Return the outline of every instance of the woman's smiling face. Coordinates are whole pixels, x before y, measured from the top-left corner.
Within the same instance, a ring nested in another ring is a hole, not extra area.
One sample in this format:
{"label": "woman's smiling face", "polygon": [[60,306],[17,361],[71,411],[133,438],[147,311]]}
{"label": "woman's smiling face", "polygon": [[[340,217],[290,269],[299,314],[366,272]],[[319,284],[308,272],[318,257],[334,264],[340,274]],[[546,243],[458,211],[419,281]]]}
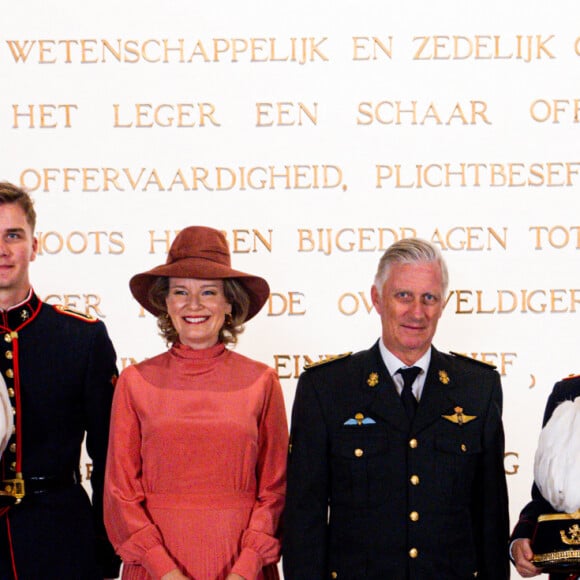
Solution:
{"label": "woman's smiling face", "polygon": [[211,347],[218,342],[220,330],[224,324],[226,315],[231,314],[232,306],[227,301],[224,294],[223,281],[219,279],[215,280],[209,280],[189,278],[178,278],[170,277],[169,282],[169,288],[166,300],[167,310],[181,343],[197,350]]}

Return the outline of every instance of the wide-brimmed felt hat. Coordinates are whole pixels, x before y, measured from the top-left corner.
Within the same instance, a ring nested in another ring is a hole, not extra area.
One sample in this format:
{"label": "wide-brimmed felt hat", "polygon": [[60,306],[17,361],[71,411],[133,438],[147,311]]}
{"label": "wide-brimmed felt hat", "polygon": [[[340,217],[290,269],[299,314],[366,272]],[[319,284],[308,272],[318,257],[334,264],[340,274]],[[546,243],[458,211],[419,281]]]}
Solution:
{"label": "wide-brimmed felt hat", "polygon": [[268,298],[270,291],[268,283],[263,278],[232,269],[229,249],[224,235],[218,230],[202,226],[191,226],[182,230],[176,237],[170,248],[166,263],[143,273],[133,276],[130,281],[130,290],[137,301],[147,310],[156,316],[163,313],[151,303],[149,293],[153,284],[158,277],[167,277],[209,279],[235,279],[245,288],[250,300],[250,306],[245,320],[249,320],[258,313]]}

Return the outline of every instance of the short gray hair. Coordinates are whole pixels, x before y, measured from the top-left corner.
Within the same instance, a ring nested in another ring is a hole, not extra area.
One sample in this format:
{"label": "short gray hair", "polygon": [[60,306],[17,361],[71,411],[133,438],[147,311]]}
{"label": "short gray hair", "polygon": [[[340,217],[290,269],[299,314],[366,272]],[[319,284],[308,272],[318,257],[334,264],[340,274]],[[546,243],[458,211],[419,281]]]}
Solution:
{"label": "short gray hair", "polygon": [[380,296],[383,286],[389,275],[391,265],[397,263],[402,263],[409,264],[425,262],[437,262],[440,266],[442,278],[443,294],[446,294],[448,285],[448,270],[442,255],[438,247],[428,241],[418,238],[405,238],[394,243],[388,248],[380,259],[377,272],[375,278],[374,284]]}

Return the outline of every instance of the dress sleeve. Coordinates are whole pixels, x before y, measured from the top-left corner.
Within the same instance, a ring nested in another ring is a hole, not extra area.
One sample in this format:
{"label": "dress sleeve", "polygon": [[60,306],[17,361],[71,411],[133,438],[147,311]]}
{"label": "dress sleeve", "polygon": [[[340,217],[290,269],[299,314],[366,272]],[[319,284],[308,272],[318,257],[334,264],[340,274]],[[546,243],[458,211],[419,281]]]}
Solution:
{"label": "dress sleeve", "polygon": [[278,379],[273,370],[269,369],[266,384],[266,394],[259,426],[258,441],[259,450],[256,468],[257,488],[257,495],[249,524],[242,537],[242,549],[239,557],[232,570],[247,580],[254,580],[263,567],[277,562],[280,557],[280,520],[284,505],[286,481],[286,462],[288,443],[288,429],[282,390]]}
{"label": "dress sleeve", "polygon": [[145,496],[141,476],[141,427],[138,413],[131,395],[131,385],[135,378],[137,371],[130,367],[120,375],[114,394],[111,418],[111,425],[104,493],[104,513],[105,525],[112,543],[124,562],[143,566],[154,579],[158,578],[178,567],[165,548],[160,532],[148,515],[144,507]]}

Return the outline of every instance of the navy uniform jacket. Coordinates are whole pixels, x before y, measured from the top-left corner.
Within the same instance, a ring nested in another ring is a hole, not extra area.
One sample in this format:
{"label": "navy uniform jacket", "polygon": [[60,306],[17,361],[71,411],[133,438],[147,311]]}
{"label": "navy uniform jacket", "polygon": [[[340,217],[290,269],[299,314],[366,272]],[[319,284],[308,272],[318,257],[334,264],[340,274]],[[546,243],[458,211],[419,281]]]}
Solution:
{"label": "navy uniform jacket", "polygon": [[[538,517],[543,514],[553,513],[554,509],[548,501],[544,499],[534,482],[532,489],[532,499],[523,509],[520,514],[519,520],[514,529],[510,541],[520,538],[532,538]],[[563,380],[555,384],[547,402],[544,414],[542,426],[545,426],[558,404],[566,400],[573,400],[580,395],[580,376],[575,376]],[[564,579],[568,577],[566,574],[551,574],[550,578],[554,580]]]}
{"label": "navy uniform jacket", "polygon": [[[0,580],[90,580],[117,575],[119,564],[106,537],[102,519],[102,496],[110,411],[114,379],[117,374],[115,353],[103,322],[60,311],[58,307],[44,304],[33,294],[26,302],[6,312],[0,312],[0,371],[5,379],[15,412],[16,429],[22,433],[13,435],[0,464],[0,481],[14,478],[19,461],[27,492],[20,504],[12,506],[0,518]],[[82,443],[86,431],[86,449],[94,462],[91,480],[93,494],[92,504],[80,483],[79,463]]]}
{"label": "navy uniform jacket", "polygon": [[393,580],[446,580],[457,579],[502,580],[509,577],[509,562],[506,551],[509,532],[507,494],[503,460],[502,394],[499,376],[490,366],[460,357],[445,355],[432,348],[431,361],[418,411],[411,426],[376,344],[369,350],[307,370],[300,378],[293,408],[283,551],[285,580],[354,579]]}

